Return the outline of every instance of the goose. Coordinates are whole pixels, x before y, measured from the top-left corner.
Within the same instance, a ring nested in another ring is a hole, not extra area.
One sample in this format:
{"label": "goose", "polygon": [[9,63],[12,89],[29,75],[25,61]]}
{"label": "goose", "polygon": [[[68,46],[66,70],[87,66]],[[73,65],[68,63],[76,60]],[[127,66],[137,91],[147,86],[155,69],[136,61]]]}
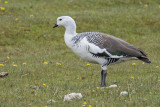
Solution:
{"label": "goose", "polygon": [[91,63],[99,64],[101,67],[101,81],[100,86],[102,87],[106,86],[107,67],[112,64],[118,63],[119,62],[123,62],[128,60],[137,59],[147,63],[151,63],[151,62],[148,58],[146,53],[140,49],[119,38],[104,33],[96,32],[89,32],[77,33],[76,30],[76,24],[74,20],[74,19],[69,16],[60,16],[59,18],[58,16],[56,23],[53,27],[54,28],[58,27],[59,26],[63,26],[65,29],[64,40],[67,46],[77,55],[83,59]]}

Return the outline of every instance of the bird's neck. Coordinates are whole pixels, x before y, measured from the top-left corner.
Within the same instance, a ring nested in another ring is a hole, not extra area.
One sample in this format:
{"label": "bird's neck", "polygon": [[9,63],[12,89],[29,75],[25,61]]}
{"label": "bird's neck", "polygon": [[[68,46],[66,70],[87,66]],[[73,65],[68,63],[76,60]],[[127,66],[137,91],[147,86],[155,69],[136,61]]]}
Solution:
{"label": "bird's neck", "polygon": [[72,24],[71,24],[67,26],[65,26],[65,30],[66,28],[64,38],[66,44],[70,49],[72,45],[73,45],[72,40],[73,37],[77,35],[76,30],[76,24],[74,23]]}
{"label": "bird's neck", "polygon": [[76,26],[75,22],[73,23],[71,23],[65,26],[66,32],[65,30],[65,34],[72,35],[70,36],[75,36],[76,34]]}

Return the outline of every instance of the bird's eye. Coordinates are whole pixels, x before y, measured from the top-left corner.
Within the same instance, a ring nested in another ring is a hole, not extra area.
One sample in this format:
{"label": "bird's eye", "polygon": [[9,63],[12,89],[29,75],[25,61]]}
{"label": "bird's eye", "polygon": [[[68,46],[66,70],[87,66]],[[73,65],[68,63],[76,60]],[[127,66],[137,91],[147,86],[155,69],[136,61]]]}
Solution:
{"label": "bird's eye", "polygon": [[60,22],[62,19],[59,19]]}

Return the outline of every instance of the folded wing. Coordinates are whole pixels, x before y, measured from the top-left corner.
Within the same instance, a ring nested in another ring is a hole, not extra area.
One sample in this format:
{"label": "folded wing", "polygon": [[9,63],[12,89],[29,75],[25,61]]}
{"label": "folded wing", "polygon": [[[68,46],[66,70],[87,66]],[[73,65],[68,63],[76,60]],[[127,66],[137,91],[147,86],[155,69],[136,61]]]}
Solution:
{"label": "folded wing", "polygon": [[104,52],[100,53],[92,53],[95,54],[102,56],[108,56],[106,57],[110,56],[107,54],[110,54],[114,56],[114,55],[116,56],[131,57],[135,57],[147,63],[151,63],[148,58],[145,52],[138,48],[137,48],[134,46],[128,43],[123,40],[113,36],[97,32],[91,32],[87,34],[87,40],[91,43],[92,43],[102,49],[107,49],[105,50],[109,53]]}

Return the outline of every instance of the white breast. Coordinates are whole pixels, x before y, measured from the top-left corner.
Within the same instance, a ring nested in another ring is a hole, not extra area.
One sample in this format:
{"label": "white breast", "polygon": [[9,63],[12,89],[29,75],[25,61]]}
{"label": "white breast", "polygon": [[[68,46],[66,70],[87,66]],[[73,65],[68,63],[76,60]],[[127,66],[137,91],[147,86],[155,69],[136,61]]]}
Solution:
{"label": "white breast", "polygon": [[95,48],[95,50],[99,47],[95,46],[91,45],[93,44],[88,43],[87,39],[84,37],[79,43],[75,45],[70,39],[70,41],[66,41],[67,46],[77,55],[83,59],[89,62],[103,64],[101,63],[106,63],[106,60],[104,58],[94,57],[89,51],[89,49]]}

